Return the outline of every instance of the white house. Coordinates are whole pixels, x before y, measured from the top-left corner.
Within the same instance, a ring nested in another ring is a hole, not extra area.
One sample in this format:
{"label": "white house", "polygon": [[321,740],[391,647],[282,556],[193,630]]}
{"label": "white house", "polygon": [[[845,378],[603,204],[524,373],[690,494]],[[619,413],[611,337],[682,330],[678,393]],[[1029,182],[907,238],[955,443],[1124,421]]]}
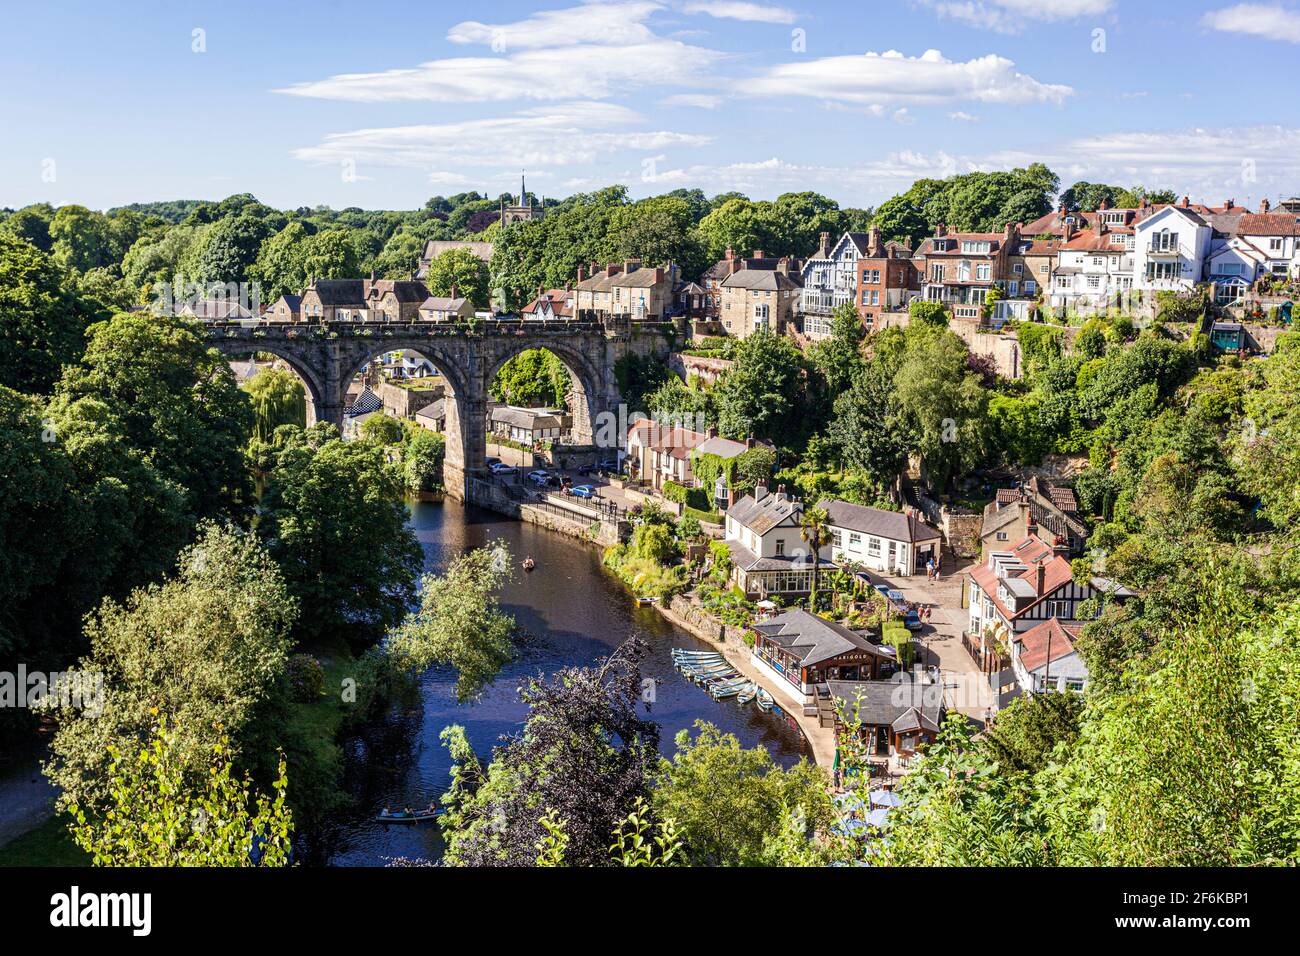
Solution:
{"label": "white house", "polygon": [[1267,255],[1251,241],[1241,236],[1231,236],[1222,241],[1207,259],[1206,280],[1214,284],[1216,301],[1220,304],[1228,304],[1240,298],[1259,277],[1266,272]]}
{"label": "white house", "polygon": [[1029,694],[1056,692],[1083,693],[1088,681],[1088,669],[1072,643],[1083,627],[1083,622],[1064,621],[1053,617],[1027,631],[1015,635],[1011,642],[1011,666],[1019,692]]}
{"label": "white house", "polygon": [[1121,227],[1113,231],[1102,221],[1096,227],[1072,236],[1059,247],[1050,292],[1052,306],[1058,308],[1101,308],[1112,302],[1117,294],[1127,293],[1134,285],[1134,233],[1131,227]]}
{"label": "white house", "polygon": [[938,554],[941,540],[941,532],[927,526],[913,515],[862,506],[841,501],[823,500],[817,506],[828,511],[831,542],[828,555],[833,562],[858,564],[887,574],[910,575],[918,568],[923,568],[930,557]]}
{"label": "white house", "polygon": [[800,300],[805,335],[813,339],[824,338],[830,334],[830,315],[839,305],[854,303],[857,285],[857,261],[866,253],[869,238],[866,234],[846,232],[832,248],[829,243],[830,233],[822,232],[818,251],[805,262],[801,275],[803,284]]}
{"label": "white house", "polygon": [[1169,205],[1134,224],[1134,288],[1145,292],[1166,291],[1187,292],[1203,279],[1213,231],[1207,219],[1187,206]]}
{"label": "white house", "polygon": [[[766,486],[758,485],[752,495],[745,495],[726,512],[725,537],[733,565],[732,581],[748,595],[765,598],[772,594],[787,596],[809,593],[812,589],[813,561],[801,537],[800,524],[803,508],[801,502],[788,496],[782,486],[773,494]],[[821,561],[822,571],[834,570],[834,565],[828,561]]]}

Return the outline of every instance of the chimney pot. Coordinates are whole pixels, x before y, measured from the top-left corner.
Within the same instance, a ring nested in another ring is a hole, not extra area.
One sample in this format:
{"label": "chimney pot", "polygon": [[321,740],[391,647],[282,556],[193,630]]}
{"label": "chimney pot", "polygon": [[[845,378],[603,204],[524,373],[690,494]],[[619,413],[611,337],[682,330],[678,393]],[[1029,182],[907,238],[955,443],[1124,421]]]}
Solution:
{"label": "chimney pot", "polygon": [[1265,198],[1261,200],[1259,208],[1260,214],[1266,214],[1269,212],[1271,204],[1268,198]]}
{"label": "chimney pot", "polygon": [[1036,592],[1040,597],[1044,593],[1045,583],[1045,562],[1039,562],[1037,566],[1036,577]]}
{"label": "chimney pot", "polygon": [[734,258],[734,251],[732,247],[728,246],[725,251],[725,256],[723,257],[727,260],[730,260]]}
{"label": "chimney pot", "polygon": [[577,281],[580,283],[585,280],[585,268],[583,265],[579,264],[577,271]]}
{"label": "chimney pot", "polygon": [[756,259],[761,259],[765,257],[763,250],[759,249],[755,249],[753,252],[752,257]]}
{"label": "chimney pot", "polygon": [[1179,206],[1185,208],[1189,207],[1190,203],[1189,196],[1184,195],[1181,199]]}

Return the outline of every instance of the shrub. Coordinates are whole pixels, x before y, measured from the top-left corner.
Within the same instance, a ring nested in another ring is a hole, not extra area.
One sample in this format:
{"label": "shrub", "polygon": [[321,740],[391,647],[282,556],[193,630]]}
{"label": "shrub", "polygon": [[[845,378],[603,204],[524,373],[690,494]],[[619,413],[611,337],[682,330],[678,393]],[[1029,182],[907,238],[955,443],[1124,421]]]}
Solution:
{"label": "shrub", "polygon": [[287,662],[286,677],[289,683],[292,699],[299,703],[312,703],[317,702],[324,692],[324,670],[320,663],[310,654],[293,654]]}

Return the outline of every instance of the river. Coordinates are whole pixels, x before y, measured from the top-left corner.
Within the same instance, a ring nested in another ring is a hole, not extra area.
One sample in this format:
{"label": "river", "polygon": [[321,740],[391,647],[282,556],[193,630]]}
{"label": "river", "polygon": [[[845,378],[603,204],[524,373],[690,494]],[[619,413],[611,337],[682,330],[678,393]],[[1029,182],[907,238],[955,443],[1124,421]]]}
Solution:
{"label": "river", "polygon": [[450,762],[438,734],[448,724],[462,724],[483,761],[502,736],[518,732],[527,713],[515,690],[523,678],[569,665],[587,665],[607,655],[627,637],[638,634],[651,648],[642,673],[659,681],[651,715],[661,726],[661,751],[671,756],[675,734],[703,719],[736,736],[745,747],[763,745],[786,767],[808,752],[801,732],[777,715],[761,713],[755,705],[715,700],[685,679],[672,667],[670,647],[707,647],[648,607],[639,607],[620,582],[602,567],[597,550],[560,534],[451,500],[441,504],[413,503],[411,525],[424,549],[426,570],[440,571],[453,557],[494,540],[505,540],[517,561],[531,554],[537,570],[518,573],[501,595],[501,604],[531,636],[520,653],[476,703],[462,705],[455,702],[455,672],[437,667],[421,676],[419,701],[397,709],[381,727],[348,745],[349,787],[357,802],[356,809],[341,822],[329,860],[331,866],[382,865],[392,858],[438,859],[443,847],[436,825],[380,825],[372,818],[383,807],[425,806],[450,783]]}

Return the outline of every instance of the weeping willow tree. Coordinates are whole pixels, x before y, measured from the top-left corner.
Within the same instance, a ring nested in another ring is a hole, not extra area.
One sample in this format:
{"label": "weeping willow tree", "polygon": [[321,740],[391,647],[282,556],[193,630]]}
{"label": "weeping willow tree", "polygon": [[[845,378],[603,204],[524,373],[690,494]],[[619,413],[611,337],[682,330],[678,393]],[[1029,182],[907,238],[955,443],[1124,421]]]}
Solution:
{"label": "weeping willow tree", "polygon": [[268,369],[259,373],[242,386],[250,396],[255,414],[254,436],[258,441],[269,442],[276,428],[287,424],[306,427],[306,396],[301,382],[292,373],[275,369]]}

